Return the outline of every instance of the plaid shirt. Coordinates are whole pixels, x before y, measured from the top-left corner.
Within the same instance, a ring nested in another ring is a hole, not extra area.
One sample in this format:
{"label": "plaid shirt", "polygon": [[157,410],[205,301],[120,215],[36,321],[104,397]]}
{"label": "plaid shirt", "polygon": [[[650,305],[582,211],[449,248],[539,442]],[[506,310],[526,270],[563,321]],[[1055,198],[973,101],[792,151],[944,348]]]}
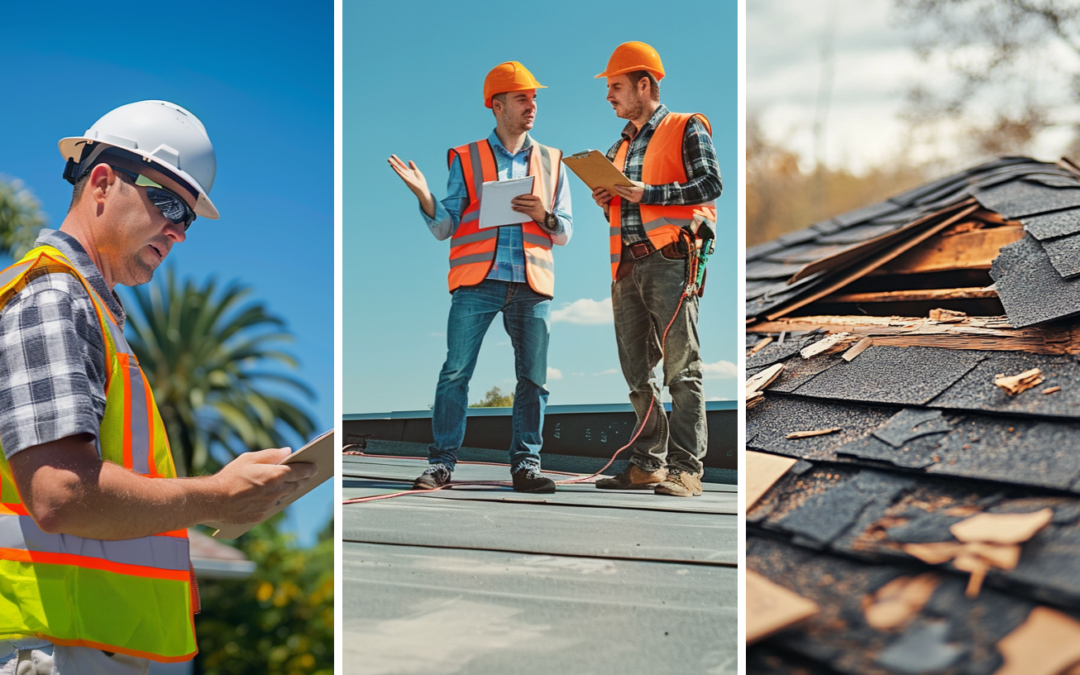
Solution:
{"label": "plaid shirt", "polygon": [[[694,116],[687,124],[683,140],[683,159],[688,182],[652,186],[646,184],[641,203],[652,205],[694,205],[714,200],[721,195],[722,185],[719,166],[712,140],[704,124]],[[641,181],[645,151],[652,136],[660,122],[669,112],[662,103],[639,132],[632,122],[627,123],[622,132],[620,140],[613,145],[607,154],[608,159],[613,161],[623,141],[629,142],[623,173],[632,181]],[[623,241],[627,245],[647,240],[640,213],[640,205],[623,200],[621,206],[621,225]]]}
{"label": "plaid shirt", "polygon": [[[7,459],[23,449],[78,434],[98,435],[105,408],[106,353],[104,339],[91,299],[79,281],[73,275],[59,273],[42,275],[32,280],[0,310],[0,444]],[[51,245],[63,253],[102,298],[123,329],[125,314],[117,296],[108,288],[100,272],[84,249],[73,237],[61,232],[46,229],[38,236],[37,245]]]}

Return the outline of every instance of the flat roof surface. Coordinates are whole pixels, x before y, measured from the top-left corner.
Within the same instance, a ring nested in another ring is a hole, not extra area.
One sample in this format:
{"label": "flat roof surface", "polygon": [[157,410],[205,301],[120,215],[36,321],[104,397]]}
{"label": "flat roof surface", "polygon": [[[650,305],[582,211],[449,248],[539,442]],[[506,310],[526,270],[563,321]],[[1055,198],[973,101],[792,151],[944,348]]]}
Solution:
{"label": "flat roof surface", "polygon": [[[523,494],[502,486],[468,487],[343,506],[343,639],[346,673],[383,674],[627,673],[634,672],[736,673],[737,661],[736,487],[707,481],[704,496],[687,499],[636,491],[600,492],[590,484],[560,485],[555,494]],[[370,441],[365,456],[344,456],[344,499],[408,490],[427,462],[400,454],[424,455],[424,445]],[[454,481],[509,481],[508,466],[458,463]],[[544,457],[545,470],[581,469],[581,458]],[[548,474],[557,481],[573,476]]]}

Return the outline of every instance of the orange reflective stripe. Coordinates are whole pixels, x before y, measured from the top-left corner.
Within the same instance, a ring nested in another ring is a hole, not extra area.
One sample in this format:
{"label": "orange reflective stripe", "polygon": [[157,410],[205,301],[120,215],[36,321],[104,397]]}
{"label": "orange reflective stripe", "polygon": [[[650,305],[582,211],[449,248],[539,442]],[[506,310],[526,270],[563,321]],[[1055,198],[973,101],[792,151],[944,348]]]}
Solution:
{"label": "orange reflective stripe", "polygon": [[25,563],[65,565],[89,569],[94,569],[132,576],[177,581],[189,581],[189,570],[166,570],[150,567],[112,562],[101,559],[71,554],[49,553],[7,548],[0,548],[0,559]]}
{"label": "orange reflective stripe", "polygon": [[2,503],[0,506],[0,512],[4,515],[11,515],[28,516],[30,515],[22,503]]}
{"label": "orange reflective stripe", "polygon": [[198,649],[186,655],[167,657],[152,653],[129,649],[114,645],[109,645],[86,640],[68,640],[42,633],[36,633],[35,637],[62,646],[79,646],[92,648],[107,652],[120,653],[127,655],[155,661],[171,663],[189,661],[198,653]]}

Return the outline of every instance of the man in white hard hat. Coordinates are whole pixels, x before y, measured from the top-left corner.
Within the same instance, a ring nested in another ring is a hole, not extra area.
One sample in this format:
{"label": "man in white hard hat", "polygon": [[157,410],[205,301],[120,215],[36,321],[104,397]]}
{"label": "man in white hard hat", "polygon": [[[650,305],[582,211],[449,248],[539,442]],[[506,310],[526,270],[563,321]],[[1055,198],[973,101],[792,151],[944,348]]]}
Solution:
{"label": "man in white hard hat", "polygon": [[59,146],[67,164],[64,175],[74,186],[71,206],[58,231],[43,230],[30,254],[0,274],[0,552],[0,636],[15,652],[1,672],[24,672],[31,660],[33,672],[114,674],[147,673],[150,660],[170,662],[192,659],[196,651],[192,617],[198,603],[185,530],[198,523],[255,523],[314,474],[313,464],[278,465],[289,449],[270,449],[242,455],[213,476],[181,479],[176,476],[162,422],[139,365],[123,335],[125,312],[113,287],[146,283],[198,215],[215,220],[219,215],[209,197],[216,167],[213,147],[200,121],[187,110],[165,101],[144,101],[119,107],[103,117],[82,136],[62,139]]}
{"label": "man in white hard hat", "polygon": [[[468,387],[486,330],[500,312],[514,348],[517,382],[513,404],[513,432],[509,452],[514,490],[529,492],[555,492],[555,483],[540,473],[543,419],[548,395],[546,384],[551,301],[554,287],[553,245],[565,245],[572,236],[571,201],[559,150],[535,142],[530,135],[536,116],[536,89],[544,88],[522,64],[511,60],[494,67],[484,79],[484,103],[495,115],[497,127],[488,138],[451,149],[448,154],[449,174],[447,199],[437,202],[418,168],[391,155],[390,165],[418,199],[427,226],[438,240],[450,239],[449,289],[453,297],[448,321],[447,358],[439,377],[433,411],[433,443],[429,449],[429,468],[414,482],[414,489],[436,489],[448,484],[465,434]],[[521,214],[520,220],[490,224],[481,222],[480,209],[484,183],[532,177],[531,190],[512,199],[512,209]]]}
{"label": "man in white hard hat", "polygon": [[[659,81],[666,75],[659,54],[649,44],[628,41],[615,49],[604,72],[595,77],[607,79],[607,99],[618,117],[628,120],[619,138],[606,156],[634,183],[634,187],[616,186],[616,195],[597,187],[592,196],[608,217],[614,322],[621,366],[638,420],[638,431],[626,469],[614,477],[596,481],[598,489],[652,489],[658,494],[687,497],[700,496],[707,437],[700,345],[697,331],[698,301],[702,288],[697,286],[698,249],[715,235],[715,200],[721,193],[722,183],[708,120],[701,114],[672,113],[660,101]],[[662,406],[654,369],[662,358],[664,383],[670,391],[672,406],[670,422]]]}

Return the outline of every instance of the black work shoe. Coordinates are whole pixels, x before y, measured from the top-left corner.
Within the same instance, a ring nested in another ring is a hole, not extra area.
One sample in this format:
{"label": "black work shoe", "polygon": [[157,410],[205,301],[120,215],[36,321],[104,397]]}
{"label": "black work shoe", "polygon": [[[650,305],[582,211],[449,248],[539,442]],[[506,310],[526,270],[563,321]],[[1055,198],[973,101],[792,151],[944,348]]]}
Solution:
{"label": "black work shoe", "polygon": [[556,490],[556,485],[554,481],[543,476],[538,469],[531,467],[525,467],[518,470],[512,474],[513,488],[516,491],[532,493],[554,493]]}
{"label": "black work shoe", "polygon": [[433,464],[420,476],[413,482],[413,490],[430,490],[442,487],[450,481],[451,476],[451,472],[445,465],[439,464]]}

